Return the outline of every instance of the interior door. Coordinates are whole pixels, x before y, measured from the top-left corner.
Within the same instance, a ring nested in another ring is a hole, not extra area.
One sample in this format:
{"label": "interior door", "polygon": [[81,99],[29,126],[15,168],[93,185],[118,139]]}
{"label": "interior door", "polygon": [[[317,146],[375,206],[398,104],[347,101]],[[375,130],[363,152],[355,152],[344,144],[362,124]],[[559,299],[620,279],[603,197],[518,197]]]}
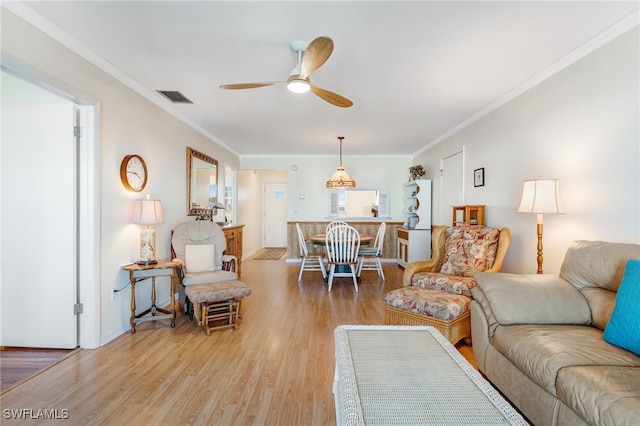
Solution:
{"label": "interior door", "polygon": [[265,210],[264,215],[264,247],[287,247],[287,190],[288,185],[285,183],[265,183],[264,206]]}
{"label": "interior door", "polygon": [[464,160],[463,150],[441,160],[442,167],[441,184],[441,205],[440,211],[441,217],[439,223],[447,225],[452,223],[452,206],[464,205],[464,177],[463,172],[464,168]]}
{"label": "interior door", "polygon": [[73,310],[77,299],[76,260],[76,144],[74,136],[74,104],[29,84],[19,96],[13,96],[15,87],[28,84],[2,73],[2,146],[1,168],[2,186],[1,228],[2,240],[1,278],[2,310],[1,314],[2,346],[57,348],[75,348],[77,344],[77,320]]}

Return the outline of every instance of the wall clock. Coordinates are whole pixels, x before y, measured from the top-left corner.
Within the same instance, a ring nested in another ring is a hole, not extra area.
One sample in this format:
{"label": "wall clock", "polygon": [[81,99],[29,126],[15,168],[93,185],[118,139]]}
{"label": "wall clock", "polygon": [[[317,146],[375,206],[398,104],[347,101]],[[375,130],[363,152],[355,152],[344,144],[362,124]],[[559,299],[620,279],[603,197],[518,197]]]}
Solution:
{"label": "wall clock", "polygon": [[136,192],[140,192],[145,188],[147,181],[147,169],[144,160],[138,155],[128,155],[123,158],[120,169],[120,175],[123,186],[128,190]]}

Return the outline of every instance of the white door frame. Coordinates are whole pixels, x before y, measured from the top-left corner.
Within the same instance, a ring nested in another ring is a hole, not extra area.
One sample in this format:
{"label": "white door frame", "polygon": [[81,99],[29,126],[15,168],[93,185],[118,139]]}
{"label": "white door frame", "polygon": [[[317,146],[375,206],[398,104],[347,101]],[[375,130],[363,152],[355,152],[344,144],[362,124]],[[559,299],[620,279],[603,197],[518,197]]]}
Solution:
{"label": "white door frame", "polygon": [[0,63],[2,70],[75,103],[80,110],[79,121],[83,128],[78,156],[77,174],[78,178],[77,211],[78,229],[77,251],[78,303],[83,304],[83,313],[78,316],[78,345],[82,348],[92,349],[100,346],[100,248],[100,160],[99,155],[100,149],[100,101],[40,71],[1,51]]}

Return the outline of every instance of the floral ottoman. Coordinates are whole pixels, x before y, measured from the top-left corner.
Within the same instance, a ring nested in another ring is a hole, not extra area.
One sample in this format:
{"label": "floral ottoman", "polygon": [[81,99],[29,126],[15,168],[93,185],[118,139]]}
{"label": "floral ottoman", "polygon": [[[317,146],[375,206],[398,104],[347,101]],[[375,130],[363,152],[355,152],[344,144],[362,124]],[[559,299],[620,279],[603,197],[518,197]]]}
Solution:
{"label": "floral ottoman", "polygon": [[463,338],[470,338],[470,313],[469,309],[471,298],[458,294],[453,294],[441,291],[413,286],[409,286],[388,292],[384,295],[385,309],[385,325],[403,325],[432,326],[436,328],[454,345]]}

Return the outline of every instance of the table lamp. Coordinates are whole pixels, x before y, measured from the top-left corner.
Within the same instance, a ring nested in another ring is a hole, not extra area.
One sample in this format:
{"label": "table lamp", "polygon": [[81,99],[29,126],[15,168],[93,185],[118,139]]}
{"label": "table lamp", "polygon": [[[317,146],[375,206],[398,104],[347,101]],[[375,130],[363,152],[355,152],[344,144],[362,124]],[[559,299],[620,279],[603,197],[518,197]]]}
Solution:
{"label": "table lamp", "polygon": [[537,234],[538,238],[537,249],[537,261],[538,265],[537,274],[543,274],[542,266],[543,262],[543,245],[542,241],[543,233],[543,214],[561,214],[559,199],[559,179],[533,179],[533,180],[524,180],[521,203],[517,211],[519,213],[537,213]]}
{"label": "table lamp", "polygon": [[156,264],[155,254],[156,242],[156,230],[151,225],[164,222],[161,204],[160,200],[150,200],[147,195],[147,199],[141,200],[135,200],[133,214],[133,223],[143,225],[140,229],[140,258],[136,264],[145,265]]}

